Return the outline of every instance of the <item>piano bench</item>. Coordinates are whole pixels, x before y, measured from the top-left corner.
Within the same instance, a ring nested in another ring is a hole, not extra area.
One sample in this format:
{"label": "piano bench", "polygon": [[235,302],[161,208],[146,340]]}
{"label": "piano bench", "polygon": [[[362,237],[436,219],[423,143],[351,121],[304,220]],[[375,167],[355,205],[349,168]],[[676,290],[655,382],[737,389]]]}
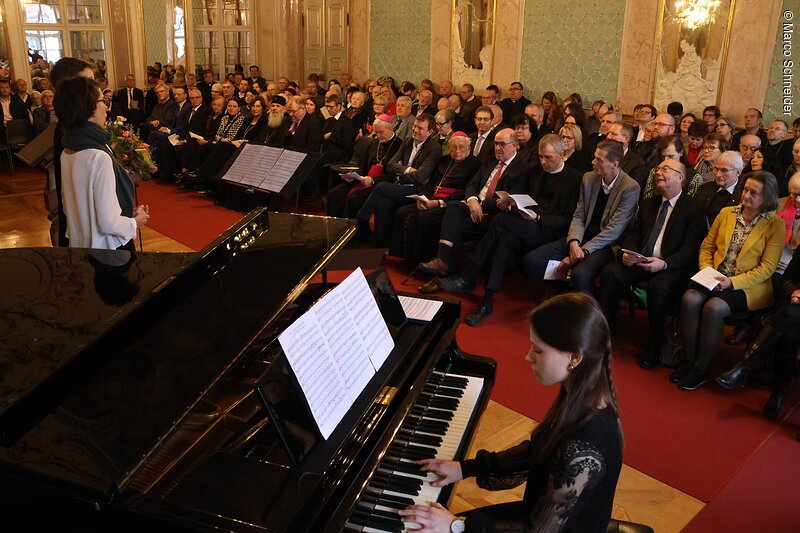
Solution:
{"label": "piano bench", "polygon": [[606,531],[608,533],[654,533],[654,530],[650,527],[642,524],[638,524],[619,520],[611,519]]}

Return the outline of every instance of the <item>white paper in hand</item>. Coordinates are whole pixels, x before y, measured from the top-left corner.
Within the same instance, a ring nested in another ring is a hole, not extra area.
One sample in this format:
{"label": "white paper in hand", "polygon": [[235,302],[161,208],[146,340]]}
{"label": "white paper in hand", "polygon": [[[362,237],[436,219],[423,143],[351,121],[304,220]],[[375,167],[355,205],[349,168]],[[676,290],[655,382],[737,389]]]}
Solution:
{"label": "white paper in hand", "polygon": [[721,273],[712,267],[708,266],[701,270],[692,277],[691,280],[710,290],[714,290],[719,283],[718,277],[724,277]]}
{"label": "white paper in hand", "polygon": [[544,280],[562,280],[566,279],[566,272],[559,270],[560,262],[555,260],[550,260],[547,265],[546,270],[544,276]]}
{"label": "white paper in hand", "polygon": [[406,197],[413,200],[417,201],[421,201],[428,202],[429,200],[425,195],[421,195],[414,194],[410,195],[407,195]]}

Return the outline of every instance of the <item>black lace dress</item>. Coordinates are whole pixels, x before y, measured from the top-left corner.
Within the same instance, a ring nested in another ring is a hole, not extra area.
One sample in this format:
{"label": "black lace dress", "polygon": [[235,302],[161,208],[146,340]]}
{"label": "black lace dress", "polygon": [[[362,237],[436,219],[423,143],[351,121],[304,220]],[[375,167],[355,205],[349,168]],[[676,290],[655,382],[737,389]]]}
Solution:
{"label": "black lace dress", "polygon": [[476,477],[479,486],[489,490],[503,490],[515,487],[527,481],[523,501],[480,508],[465,514],[468,533],[508,532],[519,533],[552,531],[605,532],[610,518],[615,490],[622,463],[622,452],[616,412],[608,407],[598,411],[580,428],[570,434],[545,461],[536,462],[532,453],[536,446],[536,440],[526,441],[510,449],[497,453],[480,450],[475,459],[461,462],[464,477]]}

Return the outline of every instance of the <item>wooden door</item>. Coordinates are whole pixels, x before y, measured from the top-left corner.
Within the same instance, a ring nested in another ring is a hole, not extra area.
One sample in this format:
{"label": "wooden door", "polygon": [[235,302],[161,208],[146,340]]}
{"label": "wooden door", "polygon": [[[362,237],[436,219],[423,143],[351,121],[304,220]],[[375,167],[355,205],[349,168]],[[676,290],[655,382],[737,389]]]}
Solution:
{"label": "wooden door", "polygon": [[348,0],[304,0],[304,74],[306,78],[313,73],[318,74],[323,79],[327,80],[339,77],[348,70]]}

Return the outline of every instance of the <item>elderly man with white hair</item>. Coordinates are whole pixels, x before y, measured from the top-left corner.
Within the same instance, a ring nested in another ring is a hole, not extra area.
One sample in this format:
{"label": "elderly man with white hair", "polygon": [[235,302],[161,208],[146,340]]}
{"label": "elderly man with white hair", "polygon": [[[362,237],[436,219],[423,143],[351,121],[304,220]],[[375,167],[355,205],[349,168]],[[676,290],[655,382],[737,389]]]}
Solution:
{"label": "elderly man with white hair", "polygon": [[712,171],[715,181],[706,183],[699,187],[696,198],[705,211],[707,222],[709,228],[722,208],[740,204],[744,180],[740,179],[744,166],[744,162],[740,154],[734,151],[725,151],[717,158],[712,167]]}

